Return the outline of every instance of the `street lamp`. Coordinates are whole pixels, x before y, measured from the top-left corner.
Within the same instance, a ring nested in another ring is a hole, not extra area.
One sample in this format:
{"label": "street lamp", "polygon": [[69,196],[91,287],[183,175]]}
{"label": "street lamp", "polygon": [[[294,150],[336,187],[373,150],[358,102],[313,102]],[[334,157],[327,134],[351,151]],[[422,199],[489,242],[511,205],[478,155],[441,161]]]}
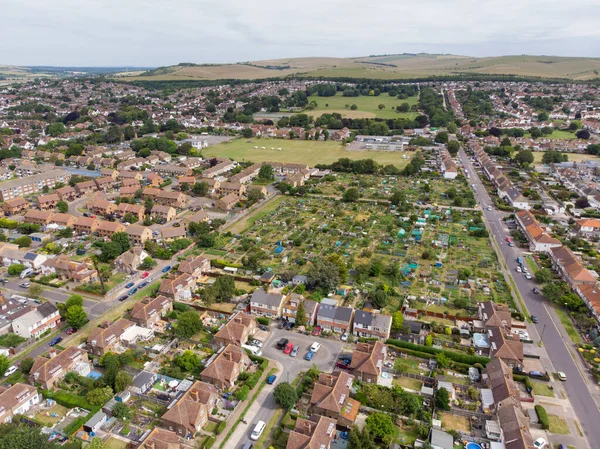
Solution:
{"label": "street lamp", "polygon": [[546,323],[545,325],[544,323],[542,332],[541,336],[541,340],[543,343],[543,338],[546,327]]}

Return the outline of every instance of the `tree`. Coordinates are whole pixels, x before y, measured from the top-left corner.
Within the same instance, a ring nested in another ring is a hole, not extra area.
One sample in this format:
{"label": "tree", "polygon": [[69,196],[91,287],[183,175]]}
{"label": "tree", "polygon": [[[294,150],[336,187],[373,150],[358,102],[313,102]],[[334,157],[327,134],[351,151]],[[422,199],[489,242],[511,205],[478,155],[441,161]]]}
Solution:
{"label": "tree", "polygon": [[26,247],[30,247],[32,242],[31,238],[28,236],[22,236],[14,240],[14,243],[18,245],[20,249],[21,248]]}
{"label": "tree", "polygon": [[112,410],[112,414],[115,418],[123,420],[127,420],[131,418],[132,414],[131,410],[125,403],[121,402],[117,402],[114,406]]}
{"label": "tree", "polygon": [[251,138],[253,135],[253,133],[251,128],[244,128],[242,131],[242,136],[245,138]]}
{"label": "tree", "polygon": [[392,442],[397,432],[396,427],[395,428],[391,415],[381,412],[370,413],[366,420],[366,428],[375,440],[383,441],[387,447]]}
{"label": "tree", "polygon": [[300,301],[298,305],[296,313],[295,322],[297,326],[306,326],[307,324],[306,312],[305,307],[303,301]]}
{"label": "tree", "polygon": [[192,188],[192,192],[197,195],[200,196],[205,196],[208,194],[209,188],[208,184],[205,182],[196,182]]}
{"label": "tree", "polygon": [[60,213],[67,213],[69,209],[68,203],[64,201],[59,201],[56,206]]}
{"label": "tree", "polygon": [[139,216],[134,214],[130,212],[128,212],[123,216],[123,220],[128,223],[135,223],[139,221]]}
{"label": "tree", "polygon": [[369,432],[369,431],[366,427],[361,431],[358,427],[353,427],[349,434],[348,445],[348,449],[380,449],[380,446],[375,443],[374,439]]}
{"label": "tree", "polygon": [[82,307],[83,305],[83,299],[82,295],[74,294],[69,297],[65,303],[65,305],[67,309],[73,306],[78,306]]}
{"label": "tree", "polygon": [[47,126],[45,132],[52,137],[56,137],[66,132],[66,129],[63,123],[57,122],[58,123],[53,123]]}
{"label": "tree", "polygon": [[354,187],[350,187],[344,191],[343,196],[342,198],[344,202],[356,202],[360,198],[360,194],[358,188]]}
{"label": "tree", "polygon": [[435,140],[435,142],[440,143],[448,143],[449,137],[447,132],[440,132],[436,135]]}
{"label": "tree", "polygon": [[176,356],[173,362],[184,371],[191,372],[196,370],[202,366],[202,360],[199,355],[190,350],[187,350],[182,353]]}
{"label": "tree", "polygon": [[202,323],[198,314],[194,311],[188,311],[180,314],[177,321],[177,325],[175,329],[175,332],[177,336],[185,338],[190,338],[202,329]]}
{"label": "tree", "polygon": [[122,250],[122,252],[124,252],[128,251],[131,247],[128,234],[124,232],[115,232],[111,237],[111,241],[119,244]]}
{"label": "tree", "polygon": [[29,374],[31,369],[33,366],[34,362],[33,358],[29,357],[25,357],[21,362],[20,367],[21,371],[25,374]]}
{"label": "tree", "polygon": [[123,371],[119,371],[116,375],[114,389],[116,394],[117,393],[124,391],[132,382],[132,378],[127,372]]}
{"label": "tree", "polygon": [[275,179],[274,176],[273,168],[270,164],[265,164],[260,167],[259,171],[258,176],[259,179],[267,181],[272,181]]}
{"label": "tree", "polygon": [[456,140],[451,140],[453,141],[449,141],[447,145],[449,153],[454,156],[455,155],[457,154],[460,148],[460,143]]}
{"label": "tree", "polygon": [[440,388],[436,391],[435,396],[435,405],[438,409],[443,410],[449,410],[450,408],[450,400],[448,391],[444,388]]}
{"label": "tree", "polygon": [[0,355],[0,377],[4,376],[5,373],[11,364],[11,363],[7,356],[3,355]]}
{"label": "tree", "polygon": [[8,274],[12,276],[19,276],[21,273],[25,268],[25,266],[21,264],[13,264],[8,267]]}
{"label": "tree", "polygon": [[0,424],[0,449],[29,449],[33,448],[38,449],[57,449],[63,446],[59,446],[55,443],[48,440],[48,434],[42,434],[38,428],[18,422]]}
{"label": "tree", "polygon": [[67,309],[67,321],[70,326],[76,329],[82,328],[88,321],[87,314],[82,306],[73,305]]}
{"label": "tree", "polygon": [[591,135],[589,131],[586,129],[582,129],[584,130],[581,130],[576,133],[576,137],[579,139],[587,140],[589,139]]}
{"label": "tree", "polygon": [[277,404],[281,407],[288,410],[292,408],[295,404],[297,400],[297,396],[296,389],[292,385],[287,382],[280,382],[275,388],[273,394],[274,399]]}
{"label": "tree", "polygon": [[543,268],[535,272],[535,277],[537,282],[541,284],[543,284],[548,283],[552,281],[553,277],[551,270],[547,268]]}
{"label": "tree", "polygon": [[530,164],[534,162],[534,156],[532,151],[528,150],[523,150],[518,152],[514,158],[514,160],[517,164],[521,165]]}
{"label": "tree", "polygon": [[578,208],[584,209],[590,207],[590,204],[587,198],[582,196],[575,201],[575,206]]}
{"label": "tree", "polygon": [[157,263],[153,258],[148,256],[142,262],[139,266],[138,268],[142,269],[147,270],[154,268],[157,264]]}
{"label": "tree", "polygon": [[436,355],[436,359],[438,366],[439,367],[443,369],[448,368],[450,365],[450,360],[445,354],[441,352]]}
{"label": "tree", "polygon": [[397,311],[392,314],[392,324],[391,328],[394,333],[397,333],[401,331],[403,327],[404,323],[404,317],[401,311]]}
{"label": "tree", "polygon": [[111,399],[113,395],[113,389],[109,386],[98,388],[92,390],[87,393],[86,398],[90,404],[99,406],[103,405]]}
{"label": "tree", "polygon": [[381,110],[385,108],[385,104],[379,104],[378,107],[379,110]]}
{"label": "tree", "polygon": [[307,274],[307,283],[315,288],[320,288],[324,293],[328,293],[336,288],[340,282],[340,277],[339,266],[332,262],[325,260],[316,260],[311,266]]}
{"label": "tree", "polygon": [[28,289],[28,295],[33,298],[39,298],[39,296],[43,293],[44,289],[40,284],[32,283]]}

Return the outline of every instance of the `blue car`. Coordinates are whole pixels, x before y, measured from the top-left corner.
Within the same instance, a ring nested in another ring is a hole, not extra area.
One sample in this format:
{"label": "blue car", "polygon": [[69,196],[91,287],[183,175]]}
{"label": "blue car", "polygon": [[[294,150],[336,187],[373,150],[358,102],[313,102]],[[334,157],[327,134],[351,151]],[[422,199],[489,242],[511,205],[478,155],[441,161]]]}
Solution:
{"label": "blue car", "polygon": [[53,347],[62,341],[62,337],[56,337],[49,342],[49,346]]}
{"label": "blue car", "polygon": [[149,284],[146,282],[142,282],[138,287],[138,288],[142,288],[146,286],[147,285]]}
{"label": "blue car", "polygon": [[164,273],[168,272],[171,268],[172,267],[168,265],[166,266],[162,269],[162,272]]}
{"label": "blue car", "polygon": [[131,295],[135,294],[138,290],[138,288],[134,288],[132,289],[127,293],[130,295]]}
{"label": "blue car", "polygon": [[134,286],[135,284],[132,282],[128,283],[125,287],[126,288],[130,288]]}
{"label": "blue car", "polygon": [[305,360],[310,361],[311,361],[314,355],[314,352],[310,351],[306,354],[305,359]]}
{"label": "blue car", "polygon": [[276,376],[274,375],[270,375],[267,379],[267,384],[271,385],[275,382],[276,378]]}

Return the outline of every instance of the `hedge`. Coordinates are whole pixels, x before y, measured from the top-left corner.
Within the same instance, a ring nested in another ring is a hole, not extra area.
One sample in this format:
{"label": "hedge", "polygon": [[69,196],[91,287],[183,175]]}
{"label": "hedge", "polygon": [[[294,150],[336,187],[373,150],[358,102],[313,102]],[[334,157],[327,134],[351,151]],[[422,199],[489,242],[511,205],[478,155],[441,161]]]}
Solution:
{"label": "hedge", "polygon": [[403,341],[401,340],[387,339],[386,344],[431,355],[435,355],[439,353],[443,354],[451,360],[463,364],[472,365],[479,363],[484,366],[491,360],[486,357],[464,354],[446,350],[433,348],[428,346],[419,345]]}
{"label": "hedge", "polygon": [[212,435],[204,444],[203,448],[206,449],[211,449],[214,444],[216,440],[214,436],[213,438]]}
{"label": "hedge", "polygon": [[528,391],[532,391],[533,390],[533,386],[531,381],[529,377],[525,377],[525,378],[524,382],[526,387],[528,390]]}
{"label": "hedge", "polygon": [[512,376],[514,381],[523,382],[525,382],[528,377],[524,375],[518,374],[513,374],[513,376]]}
{"label": "hedge", "polygon": [[252,389],[256,386],[262,374],[262,371],[258,371],[250,376],[248,378],[245,382],[245,385]]}
{"label": "hedge", "polygon": [[63,429],[63,431],[67,436],[71,436],[82,426],[86,423],[88,419],[89,414],[88,416],[78,418],[73,421]]}
{"label": "hedge", "polygon": [[270,318],[266,317],[260,317],[256,318],[256,320],[259,324],[267,326],[270,324]]}
{"label": "hedge", "polygon": [[[225,430],[227,426],[227,422],[225,421],[221,421],[217,427],[216,430],[216,434],[219,435]],[[212,446],[212,443],[211,444]]]}
{"label": "hedge", "polygon": [[257,356],[253,354],[249,353],[249,357],[251,361],[256,362],[260,365],[260,369],[264,371],[265,370],[267,369],[269,362],[269,360],[263,357]]}
{"label": "hedge", "polygon": [[61,390],[53,391],[46,390],[42,390],[42,394],[44,398],[49,399],[53,399],[59,404],[67,408],[72,408],[79,407],[87,410],[91,410],[96,407],[89,403],[85,397],[77,395],[72,394]]}
{"label": "hedge", "polygon": [[535,407],[534,408],[538,416],[542,429],[547,430],[549,429],[549,421],[547,413],[544,407],[540,405],[535,405]]}

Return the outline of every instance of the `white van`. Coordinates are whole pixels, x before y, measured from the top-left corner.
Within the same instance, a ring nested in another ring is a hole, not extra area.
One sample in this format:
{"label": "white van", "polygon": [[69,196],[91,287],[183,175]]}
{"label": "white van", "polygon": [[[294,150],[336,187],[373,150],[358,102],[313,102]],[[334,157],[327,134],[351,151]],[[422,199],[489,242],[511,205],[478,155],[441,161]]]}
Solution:
{"label": "white van", "polygon": [[250,351],[253,355],[260,356],[262,355],[262,353],[261,349],[255,346],[254,346],[243,344],[241,347]]}
{"label": "white van", "polygon": [[259,439],[259,438],[263,432],[266,426],[265,422],[263,421],[259,421],[256,425],[252,433],[250,438],[255,441]]}
{"label": "white van", "polygon": [[34,273],[34,271],[32,268],[28,268],[24,270],[23,270],[20,275],[20,278],[23,279],[28,276]]}

